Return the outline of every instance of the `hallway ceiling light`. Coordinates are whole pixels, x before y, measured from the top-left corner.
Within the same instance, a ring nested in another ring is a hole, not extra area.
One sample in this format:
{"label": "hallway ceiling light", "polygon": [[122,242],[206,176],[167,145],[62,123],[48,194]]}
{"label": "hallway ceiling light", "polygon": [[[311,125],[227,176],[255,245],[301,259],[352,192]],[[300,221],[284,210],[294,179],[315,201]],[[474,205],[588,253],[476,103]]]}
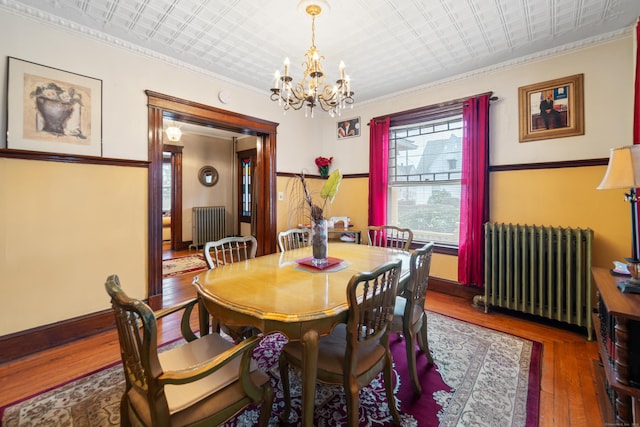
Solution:
{"label": "hallway ceiling light", "polygon": [[182,134],[180,128],[174,125],[167,127],[165,131],[168,139],[169,141],[176,142],[180,141]]}
{"label": "hallway ceiling light", "polygon": [[306,59],[303,63],[304,71],[303,79],[298,83],[292,84],[293,79],[289,74],[290,63],[288,56],[284,62],[284,75],[280,76],[280,70],[275,71],[274,82],[270,99],[279,102],[285,112],[291,108],[295,110],[305,107],[305,118],[309,115],[313,116],[315,107],[319,106],[331,116],[340,115],[342,109],[348,105],[353,106],[353,98],[354,92],[351,91],[349,76],[345,74],[345,63],[341,61],[339,66],[340,78],[336,81],[336,85],[325,84],[325,76],[322,70],[321,62],[324,58],[319,52],[315,45],[315,18],[322,13],[322,8],[318,3],[322,3],[328,8],[328,3],[318,0],[312,2],[302,0],[297,7],[306,6],[305,11],[312,19],[312,33],[311,46],[305,54]]}

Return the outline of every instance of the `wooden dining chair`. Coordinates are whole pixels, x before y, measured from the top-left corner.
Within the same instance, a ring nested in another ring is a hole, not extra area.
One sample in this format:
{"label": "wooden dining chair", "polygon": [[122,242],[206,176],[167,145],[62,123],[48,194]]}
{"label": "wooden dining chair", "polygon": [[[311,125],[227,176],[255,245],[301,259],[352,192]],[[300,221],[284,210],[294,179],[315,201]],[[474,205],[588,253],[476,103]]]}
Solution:
{"label": "wooden dining chair", "polygon": [[225,265],[231,263],[238,262],[243,260],[255,258],[257,250],[257,239],[249,234],[248,236],[236,236],[224,238],[216,241],[212,241],[205,243],[203,250],[203,254],[209,269],[214,268],[219,265]]}
{"label": "wooden dining chair", "polygon": [[415,395],[421,395],[422,389],[418,378],[416,364],[416,339],[420,349],[426,356],[430,365],[434,363],[428,344],[427,325],[427,314],[425,310],[425,302],[434,243],[430,242],[411,252],[410,263],[410,275],[406,286],[401,295],[396,297],[393,321],[391,325],[391,331],[397,332],[399,338],[405,337],[407,362]]}
{"label": "wooden dining chair", "polygon": [[[184,303],[154,312],[144,302],[129,297],[121,288],[118,275],[108,276],[105,287],[110,296],[118,334],[125,379],[125,387],[120,406],[121,426],[155,426],[219,425],[251,404],[261,404],[259,424],[267,427],[272,410],[273,392],[269,377],[252,363],[252,354],[261,337],[253,337],[235,345],[216,333],[205,334],[199,337],[190,329],[190,317],[199,299],[195,298]],[[161,352],[158,348],[158,319],[182,311],[181,331],[186,342]]]}
{"label": "wooden dining chair", "polygon": [[[345,393],[349,426],[358,426],[359,412],[359,390],[371,382],[379,373],[383,372],[387,402],[395,425],[400,425],[401,420],[396,405],[393,389],[392,358],[389,348],[390,324],[393,318],[395,299],[401,267],[401,260],[387,262],[370,272],[356,273],[350,280],[346,288],[348,305],[347,323],[338,324],[329,335],[319,338],[318,355],[317,379],[322,382],[342,385]],[[307,351],[299,341],[290,341],[283,347],[279,361],[280,376],[283,385],[285,406],[282,419],[287,421],[290,409],[290,397],[289,364],[302,369],[303,352]]]}
{"label": "wooden dining chair", "polygon": [[413,232],[407,228],[401,228],[396,226],[386,225],[380,226],[368,226],[368,241],[370,246],[389,247],[409,251],[413,238]]}
{"label": "wooden dining chair", "polygon": [[281,252],[285,252],[289,250],[305,247],[310,245],[310,238],[311,230],[307,228],[296,228],[280,232],[278,235],[278,241],[279,247]]}
{"label": "wooden dining chair", "polygon": [[[216,268],[216,267],[255,258],[257,250],[257,239],[249,234],[248,236],[235,236],[205,243],[203,250],[204,257],[209,269]],[[233,326],[220,324],[219,327],[222,331],[233,338],[237,342],[255,335],[259,335],[262,332],[256,328],[236,325]]]}

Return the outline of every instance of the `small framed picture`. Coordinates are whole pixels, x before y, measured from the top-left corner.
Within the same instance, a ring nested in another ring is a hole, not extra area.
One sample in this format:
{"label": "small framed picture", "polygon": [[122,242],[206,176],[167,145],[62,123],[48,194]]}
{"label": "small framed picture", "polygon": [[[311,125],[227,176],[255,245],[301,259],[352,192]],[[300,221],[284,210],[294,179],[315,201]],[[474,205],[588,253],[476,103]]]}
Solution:
{"label": "small framed picture", "polygon": [[102,156],[102,80],[97,79],[9,57],[7,104],[8,113],[7,136],[7,148],[12,149],[86,156]]}
{"label": "small framed picture", "polygon": [[337,122],[337,139],[341,139],[360,136],[360,116],[355,118],[348,119],[342,120]]}
{"label": "small framed picture", "polygon": [[584,134],[583,74],[571,76],[525,86],[519,88],[519,141],[523,142],[572,136]]}

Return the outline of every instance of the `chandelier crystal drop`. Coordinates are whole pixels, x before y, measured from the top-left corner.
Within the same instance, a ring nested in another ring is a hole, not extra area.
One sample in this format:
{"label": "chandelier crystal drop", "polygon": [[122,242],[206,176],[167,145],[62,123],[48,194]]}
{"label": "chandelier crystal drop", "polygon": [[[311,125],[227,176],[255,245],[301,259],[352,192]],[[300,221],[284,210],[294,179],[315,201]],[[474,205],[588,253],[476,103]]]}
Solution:
{"label": "chandelier crystal drop", "polygon": [[353,97],[354,93],[351,89],[349,76],[345,74],[345,67],[344,62],[340,62],[339,68],[340,76],[335,85],[325,84],[325,77],[322,67],[321,61],[325,59],[319,52],[315,45],[315,18],[322,12],[322,8],[316,4],[309,4],[304,11],[312,17],[312,33],[311,46],[305,54],[306,60],[302,63],[304,74],[302,80],[294,84],[289,72],[290,64],[288,57],[284,62],[284,72],[283,76],[278,69],[275,73],[270,99],[279,103],[285,112],[290,109],[298,110],[305,107],[305,117],[314,116],[314,108],[318,106],[324,111],[328,112],[331,117],[339,116],[344,108],[348,106],[352,108],[354,101]]}

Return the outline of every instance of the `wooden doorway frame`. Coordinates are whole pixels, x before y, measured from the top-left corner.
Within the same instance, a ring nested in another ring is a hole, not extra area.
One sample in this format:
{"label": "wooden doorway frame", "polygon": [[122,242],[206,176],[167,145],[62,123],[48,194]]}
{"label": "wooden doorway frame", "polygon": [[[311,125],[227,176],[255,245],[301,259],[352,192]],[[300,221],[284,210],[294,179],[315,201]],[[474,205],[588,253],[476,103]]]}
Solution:
{"label": "wooden doorway frame", "polygon": [[[163,94],[147,90],[148,104],[148,130],[149,146],[148,193],[148,292],[149,304],[154,310],[162,307],[162,188],[163,118],[167,117],[174,120],[227,130],[239,133],[258,136],[255,176],[257,183],[255,204],[257,216],[255,233],[258,243],[257,256],[268,254],[276,251],[276,151],[276,133],[277,123],[232,112]],[[176,212],[176,221],[181,220],[181,212]]]}

